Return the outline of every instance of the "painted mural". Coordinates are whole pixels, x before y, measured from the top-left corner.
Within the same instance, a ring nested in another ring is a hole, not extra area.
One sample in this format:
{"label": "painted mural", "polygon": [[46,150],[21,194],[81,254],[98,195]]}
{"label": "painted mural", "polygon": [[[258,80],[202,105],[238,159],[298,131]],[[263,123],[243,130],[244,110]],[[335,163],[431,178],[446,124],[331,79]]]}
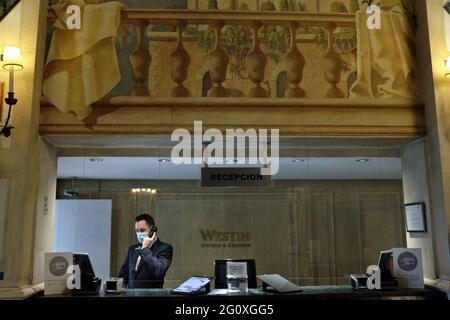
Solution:
{"label": "painted mural", "polygon": [[[414,79],[414,10],[411,1],[391,0],[372,1],[284,0],[197,0],[147,1],[133,0],[113,1],[91,0],[50,1],[58,19],[49,31],[50,43],[44,82],[44,93],[54,105],[64,112],[73,111],[81,120],[90,114],[90,104],[106,96],[149,96],[156,97],[181,96],[204,97],[209,96],[232,97],[309,98],[415,98]],[[213,25],[190,25],[180,26],[151,24],[144,26],[120,20],[120,8],[202,10],[218,10],[292,12],[307,14],[322,13],[355,14],[355,26],[338,27],[331,29],[332,38],[324,26],[297,26],[294,30],[288,26],[261,26],[256,32],[247,25],[225,25],[218,34]],[[99,15],[85,29],[75,32],[64,29],[65,16],[62,11],[70,4],[81,4],[84,15],[104,11],[100,8],[115,8],[112,14]],[[382,10],[381,16],[384,28],[371,32],[367,31],[366,24],[367,16],[365,9],[369,3],[378,4]],[[72,46],[85,49],[76,56],[65,57],[61,54],[72,40]],[[85,93],[72,102],[74,95],[67,94],[76,85]],[[82,34],[99,34],[96,29],[104,31],[104,36],[83,38]],[[75,77],[66,78],[72,71]],[[216,44],[220,35],[220,47]]]}
{"label": "painted mural", "polygon": [[410,98],[416,96],[415,79],[415,14],[412,0],[380,0],[382,28],[376,32],[372,32],[365,27],[366,19],[364,12],[357,12],[357,28],[359,32],[358,43],[359,52],[358,57],[358,74],[356,82],[351,89],[351,97],[394,98]]}
{"label": "painted mural", "polygon": [[2,82],[0,82],[0,121],[4,120],[3,119],[3,97],[4,87],[4,83]]}

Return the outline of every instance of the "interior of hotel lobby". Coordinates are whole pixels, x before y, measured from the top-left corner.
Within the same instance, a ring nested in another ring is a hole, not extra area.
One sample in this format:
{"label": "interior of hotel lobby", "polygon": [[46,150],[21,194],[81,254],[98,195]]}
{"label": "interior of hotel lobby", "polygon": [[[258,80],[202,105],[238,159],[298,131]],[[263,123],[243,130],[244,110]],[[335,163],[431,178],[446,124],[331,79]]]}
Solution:
{"label": "interior of hotel lobby", "polygon": [[264,304],[280,301],[319,300],[449,300],[450,290],[450,104],[450,1],[444,0],[229,0],[66,0],[0,0],[0,276],[0,299],[45,302],[85,299],[96,301],[165,301],[175,309],[188,295],[194,302],[207,304],[217,298],[244,303],[248,298]]}

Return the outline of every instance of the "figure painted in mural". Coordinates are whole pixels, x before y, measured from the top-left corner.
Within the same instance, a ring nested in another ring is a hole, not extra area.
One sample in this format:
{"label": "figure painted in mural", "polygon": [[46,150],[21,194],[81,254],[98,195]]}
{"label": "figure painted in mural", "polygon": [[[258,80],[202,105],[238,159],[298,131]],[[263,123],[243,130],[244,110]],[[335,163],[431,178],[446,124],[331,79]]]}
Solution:
{"label": "figure painted in mural", "polygon": [[413,0],[381,0],[372,2],[381,8],[381,29],[370,30],[367,26],[367,16],[365,8],[357,13],[358,48],[357,55],[357,78],[350,90],[350,98],[401,98],[410,99],[416,97],[415,81],[414,77],[415,71],[415,14]]}
{"label": "figure painted in mural", "polygon": [[[43,90],[44,94],[52,104],[63,112],[73,112],[80,120],[86,118],[91,112],[91,104],[103,97],[118,83],[121,77],[114,40],[120,27],[120,14],[125,5],[117,1],[103,2],[103,0],[54,0],[51,8],[57,16],[57,20],[53,26],[53,34],[44,73]],[[81,30],[71,30],[66,26],[67,18],[67,8],[71,5],[78,5],[81,10]]]}
{"label": "figure painted in mural", "polygon": [[119,273],[119,277],[123,278],[126,285],[130,288],[162,288],[164,283],[164,279],[167,271],[171,264],[173,252],[172,246],[159,240],[157,236],[157,230],[153,217],[148,214],[141,214],[135,218],[135,230],[138,243],[129,247],[127,255]]}

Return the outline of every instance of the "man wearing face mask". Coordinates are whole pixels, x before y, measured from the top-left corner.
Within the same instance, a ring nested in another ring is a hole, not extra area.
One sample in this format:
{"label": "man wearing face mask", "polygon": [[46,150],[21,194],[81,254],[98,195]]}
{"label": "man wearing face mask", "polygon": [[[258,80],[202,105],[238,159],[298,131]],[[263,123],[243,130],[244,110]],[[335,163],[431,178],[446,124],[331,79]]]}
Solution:
{"label": "man wearing face mask", "polygon": [[173,252],[173,247],[161,241],[157,238],[157,229],[153,217],[147,214],[141,214],[135,218],[135,227],[138,243],[129,247],[127,256],[119,272],[119,277],[124,278],[124,282],[128,285],[128,288],[162,288],[164,283],[164,277],[171,263]]}

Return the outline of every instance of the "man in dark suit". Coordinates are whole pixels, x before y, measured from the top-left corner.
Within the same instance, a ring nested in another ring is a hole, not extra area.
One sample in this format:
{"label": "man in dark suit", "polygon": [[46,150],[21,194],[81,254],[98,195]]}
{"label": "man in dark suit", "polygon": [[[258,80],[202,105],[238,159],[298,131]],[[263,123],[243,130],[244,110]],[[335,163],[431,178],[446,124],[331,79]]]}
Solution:
{"label": "man in dark suit", "polygon": [[147,214],[141,214],[135,218],[135,227],[138,243],[129,247],[127,256],[119,272],[119,277],[124,278],[124,282],[128,285],[128,288],[162,288],[164,283],[164,277],[171,263],[173,252],[172,246],[161,241],[157,237],[157,229],[153,217]]}

